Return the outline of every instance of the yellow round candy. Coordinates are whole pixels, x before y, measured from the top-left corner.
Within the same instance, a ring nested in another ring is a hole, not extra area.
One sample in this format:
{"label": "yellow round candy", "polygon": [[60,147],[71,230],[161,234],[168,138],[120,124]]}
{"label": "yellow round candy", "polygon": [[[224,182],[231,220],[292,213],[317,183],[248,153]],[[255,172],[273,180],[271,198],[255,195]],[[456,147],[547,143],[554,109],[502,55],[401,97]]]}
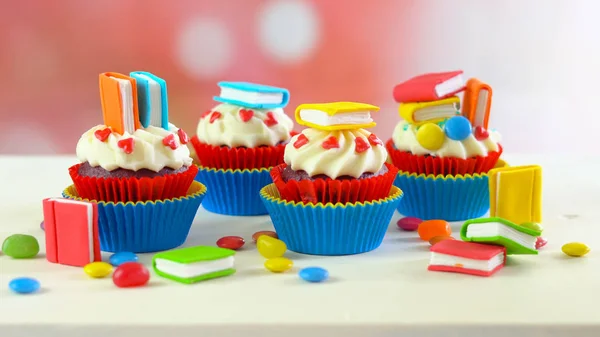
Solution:
{"label": "yellow round candy", "polygon": [[268,259],[282,257],[286,251],[287,247],[285,243],[281,240],[265,235],[263,235],[258,238],[257,243],[257,248],[260,254],[264,257]]}
{"label": "yellow round candy", "polygon": [[91,277],[96,278],[102,278],[107,276],[111,273],[113,268],[111,264],[104,262],[93,262],[84,266],[84,272]]}
{"label": "yellow round candy", "polygon": [[427,123],[419,127],[416,134],[416,138],[420,145],[424,148],[428,150],[434,151],[440,149],[444,143],[445,139],[445,135],[443,130],[439,125],[432,123]]}
{"label": "yellow round candy", "polygon": [[267,260],[264,264],[265,268],[272,272],[277,273],[285,272],[286,271],[292,268],[293,264],[293,263],[290,259],[283,257],[275,257],[277,258],[272,258]]}
{"label": "yellow round candy", "polygon": [[585,255],[590,252],[590,248],[586,245],[582,243],[578,242],[572,242],[566,244],[562,246],[562,250],[566,255],[574,257],[580,257]]}

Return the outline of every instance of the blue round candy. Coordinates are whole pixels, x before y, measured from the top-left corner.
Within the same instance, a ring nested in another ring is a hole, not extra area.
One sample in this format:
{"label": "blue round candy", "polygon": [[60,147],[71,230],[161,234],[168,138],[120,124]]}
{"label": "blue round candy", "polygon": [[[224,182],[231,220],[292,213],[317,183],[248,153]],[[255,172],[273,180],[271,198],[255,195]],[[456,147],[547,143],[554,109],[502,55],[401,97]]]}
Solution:
{"label": "blue round candy", "polygon": [[326,280],[329,276],[329,275],[328,271],[322,268],[318,267],[308,267],[301,270],[300,269],[299,275],[302,279],[308,282],[321,282]]}
{"label": "blue round candy", "polygon": [[36,279],[25,277],[20,278],[15,278],[9,282],[9,288],[13,291],[20,294],[27,294],[32,293],[40,289],[40,283]]}
{"label": "blue round candy", "polygon": [[124,263],[129,262],[137,262],[139,257],[135,254],[131,252],[120,252],[114,254],[110,256],[109,260],[110,264],[116,267],[119,266]]}
{"label": "blue round candy", "polygon": [[470,135],[472,131],[472,127],[470,121],[466,118],[462,116],[454,116],[447,120],[444,127],[445,133],[447,137],[453,140],[460,141],[464,140]]}

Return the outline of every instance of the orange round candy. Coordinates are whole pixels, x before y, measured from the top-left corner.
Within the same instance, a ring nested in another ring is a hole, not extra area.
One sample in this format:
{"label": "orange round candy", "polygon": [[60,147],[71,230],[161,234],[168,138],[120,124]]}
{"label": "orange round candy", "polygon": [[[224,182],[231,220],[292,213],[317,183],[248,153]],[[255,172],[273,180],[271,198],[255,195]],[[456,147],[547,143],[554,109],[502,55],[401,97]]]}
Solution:
{"label": "orange round candy", "polygon": [[418,228],[418,233],[421,239],[425,241],[428,241],[437,236],[449,236],[452,234],[451,229],[449,223],[443,220],[428,220],[421,223]]}
{"label": "orange round candy", "polygon": [[432,246],[444,240],[456,240],[451,236],[435,236],[429,240],[430,245]]}

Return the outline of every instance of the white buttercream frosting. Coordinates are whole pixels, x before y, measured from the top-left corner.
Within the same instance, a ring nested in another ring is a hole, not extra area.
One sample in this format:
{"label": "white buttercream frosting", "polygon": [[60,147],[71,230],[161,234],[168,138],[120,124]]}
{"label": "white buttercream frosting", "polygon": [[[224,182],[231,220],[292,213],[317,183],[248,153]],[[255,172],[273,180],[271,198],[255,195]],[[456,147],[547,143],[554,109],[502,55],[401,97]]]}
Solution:
{"label": "white buttercream frosting", "polygon": [[[121,168],[136,171],[142,169],[147,169],[157,172],[164,168],[178,169],[193,164],[188,147],[181,143],[178,133],[178,128],[171,124],[169,130],[157,127],[140,128],[132,134],[126,133],[122,135],[114,132],[110,133],[107,138],[102,141],[95,135],[96,131],[107,129],[106,125],[98,125],[85,132],[78,141],[76,152],[78,159],[82,162],[87,162],[94,167],[100,166],[109,171]],[[118,145],[120,140],[124,140],[133,139],[133,147],[131,153],[127,153],[123,148]],[[176,148],[174,149],[164,144],[162,140],[171,135]]]}
{"label": "white buttercream frosting", "polygon": [[[376,173],[382,168],[387,158],[387,150],[378,138],[376,143],[369,140],[370,132],[364,129],[328,131],[307,128],[292,138],[285,148],[284,162],[295,171],[305,171],[310,177],[323,174],[333,179],[342,176],[360,177],[363,173]],[[328,141],[331,137],[335,138],[339,147],[327,149],[323,147],[323,143]],[[356,143],[356,138],[362,138],[363,144],[368,144],[368,149],[357,152]],[[305,141],[296,142],[302,137],[306,137]]]}
{"label": "white buttercream frosting", "polygon": [[[287,141],[290,137],[290,133],[293,129],[294,123],[284,112],[283,108],[265,109],[252,109],[230,104],[219,104],[210,111],[202,115],[197,127],[197,137],[201,142],[217,146],[242,147],[274,146],[283,141]],[[249,118],[246,121],[243,117]]]}
{"label": "white buttercream frosting", "polygon": [[501,140],[501,135],[497,132],[493,130],[488,130],[489,136],[485,139],[481,140],[477,140],[473,133],[461,141],[453,140],[446,136],[442,146],[438,149],[434,151],[428,150],[421,146],[416,137],[418,127],[411,124],[402,119],[396,126],[392,137],[395,148],[401,151],[409,151],[413,154],[418,155],[423,155],[427,154],[439,157],[452,157],[465,159],[478,156],[487,156],[488,152],[499,151],[499,143]]}

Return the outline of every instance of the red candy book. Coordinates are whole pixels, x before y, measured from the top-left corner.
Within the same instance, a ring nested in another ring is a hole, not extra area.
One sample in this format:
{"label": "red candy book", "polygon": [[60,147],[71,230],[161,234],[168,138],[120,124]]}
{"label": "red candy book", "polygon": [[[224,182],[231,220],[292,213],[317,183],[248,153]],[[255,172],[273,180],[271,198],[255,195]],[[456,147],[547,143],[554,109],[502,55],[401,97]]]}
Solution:
{"label": "red candy book", "polygon": [[506,257],[506,248],[502,246],[480,244],[455,240],[444,240],[431,247],[431,256],[428,270],[433,271],[454,272],[482,276],[490,276],[500,269],[505,265]]}
{"label": "red candy book", "polygon": [[463,71],[457,71],[438,73],[430,73],[414,77],[406,81],[395,86],[393,93],[395,101],[399,103],[416,102],[426,102],[440,100],[454,95],[464,90],[466,85],[463,76]]}
{"label": "red candy book", "polygon": [[98,221],[97,204],[92,203],[59,198],[48,198],[43,201],[43,208],[45,229],[46,245],[46,258],[50,262],[74,266],[84,266],[89,263],[96,261],[101,261],[99,238],[98,237]]}

